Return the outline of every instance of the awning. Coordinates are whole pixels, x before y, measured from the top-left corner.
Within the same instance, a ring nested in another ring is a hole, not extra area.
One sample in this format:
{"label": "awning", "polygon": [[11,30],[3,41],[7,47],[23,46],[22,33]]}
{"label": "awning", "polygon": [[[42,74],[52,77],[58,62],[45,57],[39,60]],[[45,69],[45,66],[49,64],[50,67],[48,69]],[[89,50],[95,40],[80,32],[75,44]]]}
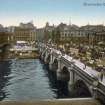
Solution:
{"label": "awning", "polygon": [[17,44],[28,43],[25,41],[17,41]]}

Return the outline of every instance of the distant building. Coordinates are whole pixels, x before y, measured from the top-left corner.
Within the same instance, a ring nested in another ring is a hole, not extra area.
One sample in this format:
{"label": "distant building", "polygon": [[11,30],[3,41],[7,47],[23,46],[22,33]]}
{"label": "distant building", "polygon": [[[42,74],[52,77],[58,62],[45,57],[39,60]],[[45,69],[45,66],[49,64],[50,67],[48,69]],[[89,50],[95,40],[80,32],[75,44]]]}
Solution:
{"label": "distant building", "polygon": [[70,41],[68,42],[73,41],[74,37],[76,40],[76,37],[79,37],[79,27],[75,25],[67,25],[62,23],[58,26],[60,30],[60,38],[61,42],[67,41],[65,42]]}
{"label": "distant building", "polygon": [[44,28],[44,30],[49,31],[47,32],[52,32],[54,29],[55,28],[53,24],[51,27],[47,21],[46,24]]}
{"label": "distant building", "polygon": [[36,31],[36,40],[42,42],[44,38],[44,28],[38,28]]}
{"label": "distant building", "polygon": [[0,32],[6,32],[6,30],[3,26],[3,25],[0,24]]}
{"label": "distant building", "polygon": [[32,22],[27,22],[29,23],[20,23],[19,27],[20,25],[20,28],[30,29],[34,29],[35,28]]}
{"label": "distant building", "polygon": [[83,26],[79,29],[83,31],[84,29],[85,33],[85,37],[87,38],[85,41],[87,40],[88,44],[92,45],[96,45],[98,42],[103,41],[105,42],[105,26],[101,25],[85,25],[87,26]]}
{"label": "distant building", "polygon": [[54,30],[55,26],[53,24],[51,27],[47,21],[45,27],[37,29],[36,33],[37,33],[36,37],[37,35],[37,40],[40,41],[46,41],[44,40],[48,41],[50,38],[51,40],[52,31]]}
{"label": "distant building", "polygon": [[16,43],[18,41],[25,41],[29,43],[35,42],[36,40],[36,27],[33,27],[35,26],[31,23],[23,24],[25,23],[20,23],[20,26],[18,27],[14,27],[14,42]]}
{"label": "distant building", "polygon": [[60,42],[63,43],[63,42],[66,43],[64,42],[70,43],[74,43],[78,45],[80,44],[93,46],[94,45],[101,41],[105,42],[105,26],[101,25],[88,25],[90,24],[83,26],[79,27],[79,26],[72,24],[66,25],[68,24],[61,23],[57,26],[55,27],[54,25],[50,26],[48,22],[47,22],[45,26],[45,27],[37,29],[36,32],[36,39],[40,41],[45,41],[45,42],[49,40],[47,39],[53,38],[52,33],[56,36],[53,37],[56,38],[57,36],[57,35],[56,31],[59,30],[60,34],[61,35],[58,35],[60,39]]}
{"label": "distant building", "polygon": [[105,45],[105,30],[102,31],[98,32],[96,32],[95,37],[95,41],[96,43],[100,42],[104,42]]}
{"label": "distant building", "polygon": [[77,44],[85,44],[92,45],[96,44],[101,41],[105,42],[105,26],[101,25],[88,25],[79,27],[75,25],[71,24],[73,25],[67,25],[63,23],[60,24],[56,27],[58,27],[60,31],[60,38],[61,42],[71,42]]}

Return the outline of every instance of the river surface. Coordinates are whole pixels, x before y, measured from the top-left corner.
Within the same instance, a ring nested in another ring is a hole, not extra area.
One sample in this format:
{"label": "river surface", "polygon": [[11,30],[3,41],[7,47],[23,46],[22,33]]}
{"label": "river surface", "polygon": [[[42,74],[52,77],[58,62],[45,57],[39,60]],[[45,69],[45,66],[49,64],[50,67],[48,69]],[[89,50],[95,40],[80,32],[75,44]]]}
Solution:
{"label": "river surface", "polygon": [[13,60],[2,62],[0,62],[0,100],[6,101],[7,100],[17,101],[41,99],[46,99],[63,98],[67,98],[68,96],[68,91],[65,84],[65,86],[61,85],[63,84],[60,85],[57,83],[56,78],[53,74],[46,69],[46,66],[37,59],[21,59],[19,60]]}
{"label": "river surface", "polygon": [[[48,67],[42,62],[38,59],[20,59],[16,60],[15,59],[8,61],[0,62],[0,100],[5,101],[9,100],[10,101],[23,101],[45,99],[54,99],[63,98],[80,97],[88,97],[89,95],[85,88],[83,92],[83,89],[78,90],[76,94],[76,95],[71,94],[68,90],[68,83],[59,81],[57,81],[55,73],[48,69]],[[79,96],[78,94],[79,92]],[[83,87],[83,84],[82,85]]]}

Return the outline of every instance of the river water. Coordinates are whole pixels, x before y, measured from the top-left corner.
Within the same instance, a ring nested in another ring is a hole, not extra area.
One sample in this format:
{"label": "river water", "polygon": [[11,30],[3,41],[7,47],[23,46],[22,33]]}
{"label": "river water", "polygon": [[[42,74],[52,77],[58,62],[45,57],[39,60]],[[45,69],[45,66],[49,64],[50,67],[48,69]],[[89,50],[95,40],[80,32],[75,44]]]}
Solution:
{"label": "river water", "polygon": [[0,62],[0,100],[7,101],[5,100],[20,101],[27,100],[44,99],[48,99],[61,98],[65,98],[69,97],[68,94],[67,85],[61,84],[59,85],[57,82],[55,75],[48,71],[45,65],[42,63],[37,59],[22,59],[18,60],[13,60],[2,62]]}

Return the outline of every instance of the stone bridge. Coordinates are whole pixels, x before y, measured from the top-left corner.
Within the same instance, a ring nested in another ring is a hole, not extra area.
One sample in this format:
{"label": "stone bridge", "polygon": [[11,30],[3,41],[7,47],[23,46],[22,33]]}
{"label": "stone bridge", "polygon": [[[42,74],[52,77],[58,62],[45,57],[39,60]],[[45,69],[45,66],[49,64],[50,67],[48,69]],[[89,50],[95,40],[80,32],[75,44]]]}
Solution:
{"label": "stone bridge", "polygon": [[[63,81],[68,83],[68,88],[71,93],[74,90],[78,90],[78,93],[84,96],[84,94],[87,94],[89,93],[93,98],[101,100],[103,102],[105,102],[105,84],[102,84],[99,80],[97,76],[98,74],[98,72],[97,72],[91,68],[85,65],[78,60],[74,59],[71,57],[65,54],[63,54],[59,51],[55,49],[50,47],[43,44],[41,44],[40,46],[39,44],[39,49],[41,60],[42,60],[49,66],[49,70],[51,70],[55,72],[57,77],[57,80]],[[86,90],[85,93],[84,92],[80,92],[80,89],[84,89]]]}

